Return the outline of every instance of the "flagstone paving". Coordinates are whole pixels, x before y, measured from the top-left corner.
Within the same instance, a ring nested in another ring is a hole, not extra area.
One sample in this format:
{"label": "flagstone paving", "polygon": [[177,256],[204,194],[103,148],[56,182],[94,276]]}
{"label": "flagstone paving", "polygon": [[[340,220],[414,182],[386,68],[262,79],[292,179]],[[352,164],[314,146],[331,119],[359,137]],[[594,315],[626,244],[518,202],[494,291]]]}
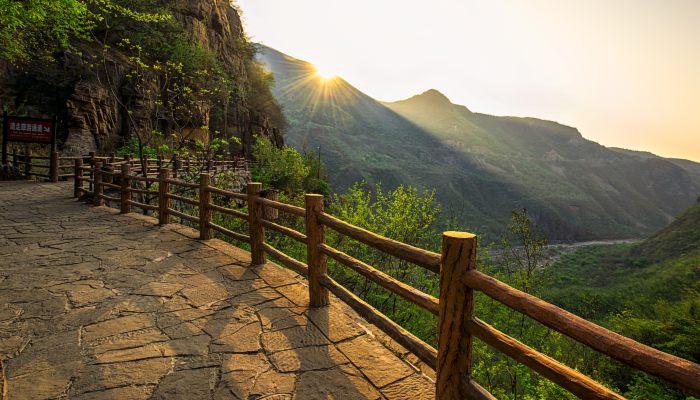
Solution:
{"label": "flagstone paving", "polygon": [[218,240],[198,241],[194,230],[178,225],[158,226],[153,218],[135,214],[121,215],[109,208],[89,206],[70,198],[71,185],[28,182],[0,182],[0,391],[5,399],[408,399],[434,398],[434,383],[390,350],[373,334],[376,330],[333,297],[329,308],[308,309],[306,280],[274,263],[250,267],[248,253]]}

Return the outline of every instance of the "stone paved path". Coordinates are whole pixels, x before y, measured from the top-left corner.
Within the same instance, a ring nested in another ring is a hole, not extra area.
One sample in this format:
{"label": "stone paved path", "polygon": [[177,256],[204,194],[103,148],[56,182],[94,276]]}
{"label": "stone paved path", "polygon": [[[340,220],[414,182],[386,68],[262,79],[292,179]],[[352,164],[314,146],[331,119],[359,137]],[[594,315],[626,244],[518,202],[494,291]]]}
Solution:
{"label": "stone paved path", "polygon": [[248,253],[217,240],[198,242],[195,231],[176,225],[157,227],[154,219],[133,214],[119,215],[115,210],[88,206],[71,199],[72,188],[67,184],[0,182],[0,369],[3,373],[4,399],[412,399],[433,398],[433,383],[381,344],[371,328],[334,297],[330,308],[308,309],[306,281],[273,263],[251,269]]}

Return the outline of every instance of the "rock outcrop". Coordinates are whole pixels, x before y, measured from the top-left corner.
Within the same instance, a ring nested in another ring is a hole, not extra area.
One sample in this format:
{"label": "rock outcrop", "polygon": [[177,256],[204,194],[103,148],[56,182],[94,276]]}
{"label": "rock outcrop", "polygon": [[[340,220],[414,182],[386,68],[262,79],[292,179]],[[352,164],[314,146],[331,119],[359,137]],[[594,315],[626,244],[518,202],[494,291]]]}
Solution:
{"label": "rock outcrop", "polygon": [[[79,56],[60,53],[57,65],[38,62],[20,69],[0,62],[0,99],[11,113],[38,117],[59,115],[59,148],[67,155],[85,154],[90,151],[105,152],[112,151],[122,145],[130,134],[124,104],[129,104],[133,112],[130,119],[136,114],[140,130],[151,131],[152,118],[146,118],[152,106],[149,102],[136,96],[124,77],[129,71],[125,56],[114,49],[104,56],[102,71],[96,73],[85,65]],[[242,94],[233,99],[231,105],[223,110],[212,110],[193,124],[193,129],[206,124],[213,130],[240,137],[242,144],[240,150],[249,155],[253,135],[269,136],[276,144],[282,144],[282,137],[278,128],[282,125],[281,112],[269,93],[255,93],[269,90],[252,82],[249,73],[252,56],[251,46],[246,40],[238,11],[228,1],[214,0],[163,0],[169,6],[175,21],[194,42],[214,54],[230,78]],[[99,54],[98,44],[79,44],[82,54]],[[273,100],[263,102],[252,100],[256,95]]]}

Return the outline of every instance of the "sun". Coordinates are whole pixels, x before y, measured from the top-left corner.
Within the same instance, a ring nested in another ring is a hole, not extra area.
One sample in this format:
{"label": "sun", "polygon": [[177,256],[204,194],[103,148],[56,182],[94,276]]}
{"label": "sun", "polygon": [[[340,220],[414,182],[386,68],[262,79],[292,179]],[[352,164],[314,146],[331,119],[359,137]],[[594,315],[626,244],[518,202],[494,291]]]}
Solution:
{"label": "sun", "polygon": [[337,74],[333,72],[333,70],[327,66],[325,66],[321,64],[314,64],[315,73],[320,79],[325,81],[330,80],[332,80],[337,77]]}

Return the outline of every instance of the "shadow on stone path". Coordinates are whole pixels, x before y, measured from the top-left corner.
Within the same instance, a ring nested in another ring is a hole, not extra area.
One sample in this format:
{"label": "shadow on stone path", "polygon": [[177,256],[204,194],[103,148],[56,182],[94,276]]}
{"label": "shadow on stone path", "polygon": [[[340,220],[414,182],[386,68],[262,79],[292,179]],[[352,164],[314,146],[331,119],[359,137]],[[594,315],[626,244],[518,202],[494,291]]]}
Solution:
{"label": "shadow on stone path", "polygon": [[178,225],[159,227],[154,219],[134,214],[120,215],[113,209],[87,206],[70,198],[71,185],[0,181],[0,354],[6,379],[7,398],[12,399],[360,399],[433,399],[434,383],[389,351],[372,333],[374,329],[333,296],[329,307],[308,309],[308,289],[303,278],[272,263],[250,268],[249,253],[218,240],[198,241],[194,230]]}

